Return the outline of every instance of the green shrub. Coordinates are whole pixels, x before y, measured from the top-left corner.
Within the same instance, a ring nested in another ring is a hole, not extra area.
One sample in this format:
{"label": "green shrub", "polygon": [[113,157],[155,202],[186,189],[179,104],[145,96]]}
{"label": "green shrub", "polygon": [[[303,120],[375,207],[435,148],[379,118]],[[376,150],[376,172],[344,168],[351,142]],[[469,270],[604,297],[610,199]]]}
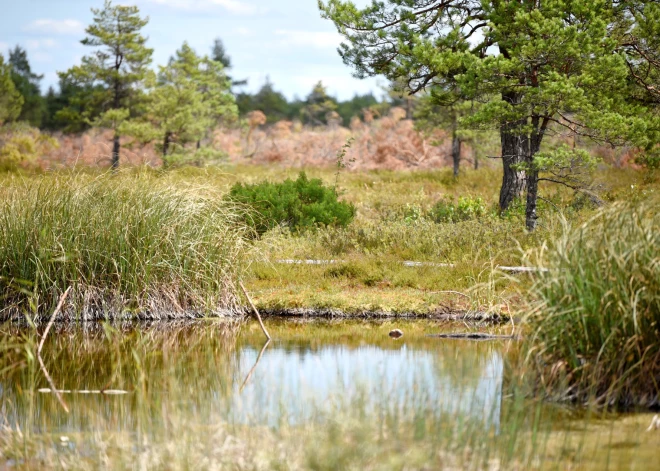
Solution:
{"label": "green shrub", "polygon": [[288,179],[281,183],[273,183],[266,181],[251,185],[236,184],[232,187],[228,196],[229,200],[246,205],[253,210],[254,214],[246,215],[246,223],[251,226],[260,234],[279,225],[286,225],[292,230],[297,231],[318,226],[336,226],[345,227],[351,222],[355,214],[355,207],[351,204],[338,201],[335,190],[324,185],[320,179],[308,179],[303,171],[295,181]]}
{"label": "green shrub", "polygon": [[487,207],[483,199],[479,197],[474,198],[469,196],[460,196],[456,205],[453,200],[445,199],[438,201],[432,208],[430,212],[431,219],[435,222],[440,223],[444,223],[448,222],[453,223],[481,218],[487,214]]}
{"label": "green shrub", "polygon": [[658,404],[660,398],[660,213],[656,200],[635,204],[616,204],[603,210],[577,229],[566,228],[563,235],[547,250],[538,250],[534,264],[547,268],[547,272],[538,274],[530,291],[531,305],[527,306],[529,324],[532,330],[526,345],[527,357],[539,372],[538,377],[550,394],[585,401],[590,400],[605,404]]}

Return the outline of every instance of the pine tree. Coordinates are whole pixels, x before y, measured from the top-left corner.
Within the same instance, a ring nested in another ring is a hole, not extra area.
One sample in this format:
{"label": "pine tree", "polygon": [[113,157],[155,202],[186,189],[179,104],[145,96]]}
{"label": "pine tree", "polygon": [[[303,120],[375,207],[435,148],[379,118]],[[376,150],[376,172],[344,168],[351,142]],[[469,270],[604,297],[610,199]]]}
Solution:
{"label": "pine tree", "polygon": [[542,152],[541,146],[547,133],[564,131],[614,145],[632,141],[641,146],[658,139],[657,126],[651,124],[652,115],[646,106],[629,100],[631,71],[627,62],[628,56],[617,25],[626,16],[634,31],[635,16],[622,14],[620,10],[634,4],[642,10],[654,2],[634,1],[613,2],[605,0],[583,2],[558,0],[530,1],[504,1],[448,0],[436,3],[423,0],[383,0],[359,10],[352,2],[331,0],[320,3],[322,15],[333,20],[339,31],[349,40],[339,48],[344,61],[355,68],[359,76],[383,74],[392,81],[403,80],[412,94],[432,87],[451,91],[464,99],[487,101],[479,110],[464,121],[467,126],[498,125],[500,132],[504,174],[500,195],[500,207],[503,211],[526,189],[526,225],[531,231],[537,224],[536,206],[539,180],[559,181],[570,185],[571,168],[594,165],[586,152],[560,148]]}
{"label": "pine tree", "polygon": [[45,111],[45,102],[41,94],[39,82],[43,79],[43,75],[38,75],[33,73],[28,60],[26,51],[17,45],[9,54],[9,58],[8,62],[12,69],[11,76],[16,88],[24,98],[24,103],[19,116],[17,119],[21,121],[28,121],[32,126],[41,127]]}
{"label": "pine tree", "polygon": [[[232,67],[231,59],[226,50],[224,44],[220,38],[216,38],[213,45],[211,49],[211,60],[218,62],[222,65],[225,72],[229,71]],[[236,87],[246,85],[248,81],[247,79],[236,80],[226,74],[226,78],[231,82],[232,87]]]}
{"label": "pine tree", "polygon": [[236,100],[241,116],[253,111],[261,111],[266,115],[268,123],[273,123],[291,117],[290,108],[289,104],[285,96],[280,92],[275,90],[273,84],[267,76],[265,83],[256,94],[252,95],[245,93],[238,94]]}
{"label": "pine tree", "polygon": [[17,90],[11,77],[11,67],[5,64],[3,55],[0,53],[0,127],[7,122],[15,120],[20,114],[24,101],[19,91]]}
{"label": "pine tree", "polygon": [[337,109],[336,101],[327,94],[326,88],[320,80],[312,90],[305,100],[305,104],[301,111],[303,121],[313,125],[319,125],[326,124],[326,116]]}
{"label": "pine tree", "polygon": [[[91,55],[83,57],[81,64],[60,75],[64,79],[70,80],[88,92],[85,101],[90,106],[68,107],[64,113],[68,112],[73,116],[78,115],[84,120],[96,126],[107,127],[114,129],[112,157],[112,168],[118,168],[119,161],[121,128],[124,122],[138,115],[144,102],[142,87],[146,77],[153,50],[146,47],[146,39],[140,32],[147,23],[149,18],[140,18],[138,7],[132,6],[113,5],[110,0],[106,0],[103,9],[91,9],[94,16],[93,23],[86,29],[87,37],[80,42],[97,50]],[[97,108],[96,104],[101,104],[101,109]]]}
{"label": "pine tree", "polygon": [[201,140],[203,136],[221,120],[231,119],[237,115],[237,111],[233,96],[229,92],[230,84],[222,72],[222,64],[204,57],[200,58],[188,44],[184,43],[167,65],[159,67],[159,73],[153,84],[149,95],[148,110],[141,122],[126,123],[122,128],[125,132],[134,136],[143,142],[157,140],[166,166],[173,160],[182,156],[186,144]]}

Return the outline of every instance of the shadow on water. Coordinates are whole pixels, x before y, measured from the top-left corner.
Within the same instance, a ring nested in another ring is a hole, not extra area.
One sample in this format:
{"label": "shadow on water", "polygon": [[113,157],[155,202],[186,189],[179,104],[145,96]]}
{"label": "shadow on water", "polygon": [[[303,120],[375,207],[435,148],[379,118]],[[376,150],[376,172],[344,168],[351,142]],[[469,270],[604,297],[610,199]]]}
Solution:
{"label": "shadow on water", "polygon": [[[608,450],[606,464],[613,469],[631,453],[644,458],[649,435],[631,435],[639,424],[631,417],[584,420],[584,414],[527,401],[506,385],[506,357],[517,343],[503,340],[483,342],[429,338],[428,334],[449,328],[431,321],[396,322],[405,335],[397,341],[386,336],[393,322],[333,321],[314,322],[268,321],[273,340],[266,345],[257,325],[210,321],[177,324],[54,327],[44,347],[46,365],[57,386],[62,390],[72,413],[65,414],[53,394],[38,391],[48,386],[36,363],[28,359],[22,367],[10,369],[0,381],[0,425],[4,424],[6,441],[0,440],[0,457],[29,468],[61,460],[65,449],[74,463],[95,465],[104,460],[116,467],[131,467],[135,458],[155,467],[186,468],[187,461],[217,456],[218,462],[237,468],[272,469],[279,462],[289,468],[337,469],[350,466],[400,469],[401,460],[421,466],[453,463],[460,468],[463,459],[476,469],[492,467],[493,463],[561,469],[565,463],[589,464],[596,450]],[[17,348],[4,357],[18,364],[23,350]],[[37,343],[34,332],[23,332],[26,344]],[[602,461],[594,460],[594,469],[602,469]],[[128,392],[124,394],[105,394],[108,390]],[[626,428],[626,437],[619,433],[618,426]],[[41,456],[39,463],[31,464],[34,456]]]}

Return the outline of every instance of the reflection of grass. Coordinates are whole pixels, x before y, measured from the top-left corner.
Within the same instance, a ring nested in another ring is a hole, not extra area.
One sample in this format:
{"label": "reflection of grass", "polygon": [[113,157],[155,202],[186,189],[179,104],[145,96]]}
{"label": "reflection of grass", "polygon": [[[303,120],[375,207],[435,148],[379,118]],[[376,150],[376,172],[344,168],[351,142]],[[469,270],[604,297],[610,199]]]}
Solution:
{"label": "reflection of grass", "polygon": [[[586,469],[603,469],[605,463],[649,464],[654,435],[637,433],[647,417],[614,423],[607,421],[569,422],[541,403],[530,403],[506,389],[501,411],[439,408],[435,400],[412,389],[400,403],[383,391],[379,398],[366,398],[356,383],[351,399],[335,394],[309,411],[311,422],[288,421],[286,412],[276,424],[267,426],[228,421],[227,398],[236,392],[245,377],[239,373],[235,348],[247,344],[259,349],[264,339],[255,322],[238,331],[238,324],[199,322],[169,328],[158,324],[136,330],[98,325],[90,333],[63,327],[49,336],[45,348],[48,369],[58,384],[69,389],[100,388],[107,384],[131,390],[127,396],[67,395],[72,414],[64,415],[54,397],[33,392],[44,384],[33,360],[6,344],[0,366],[26,361],[28,367],[11,370],[0,382],[0,463],[12,459],[19,469],[233,469],[237,470],[304,469],[563,469],[578,465]],[[433,375],[453,381],[458,392],[473,390],[487,360],[500,343],[475,343],[427,338],[426,333],[456,328],[427,321],[339,322],[268,322],[268,328],[275,339],[263,357],[276,348],[311,351],[332,345],[350,349],[362,346],[427,351],[436,358]],[[386,335],[393,326],[406,332],[402,339],[394,341]],[[278,374],[260,365],[250,387],[264,375]],[[272,403],[284,402],[283,391],[271,390]],[[602,453],[604,443],[612,445],[609,458]],[[36,338],[29,333],[26,346]]]}
{"label": "reflection of grass", "polygon": [[524,410],[515,406],[505,412],[505,421],[497,432],[484,426],[481,420],[459,415],[440,416],[422,405],[412,409],[376,414],[364,409],[359,399],[316,414],[317,422],[296,426],[287,425],[285,420],[279,427],[247,426],[227,423],[221,416],[211,413],[206,424],[196,423],[176,408],[167,410],[167,419],[157,432],[144,426],[135,433],[125,429],[111,429],[90,415],[90,426],[106,428],[104,433],[66,433],[68,441],[62,442],[60,433],[52,435],[4,430],[0,435],[0,459],[18,461],[20,469],[41,469],[57,467],[67,469],[164,469],[173,470],[196,469],[266,470],[279,469],[297,470],[310,469],[318,470],[483,469],[541,470],[572,469],[649,469],[655,462],[655,437],[641,431],[648,417],[590,425],[586,421],[579,431],[566,431],[559,427],[554,430],[538,423],[534,405]]}

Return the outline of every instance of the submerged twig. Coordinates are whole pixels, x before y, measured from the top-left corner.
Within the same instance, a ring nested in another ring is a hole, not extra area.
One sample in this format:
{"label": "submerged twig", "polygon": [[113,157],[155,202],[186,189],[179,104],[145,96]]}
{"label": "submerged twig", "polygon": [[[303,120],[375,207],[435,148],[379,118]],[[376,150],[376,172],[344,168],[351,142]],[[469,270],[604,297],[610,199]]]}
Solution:
{"label": "submerged twig", "polygon": [[270,337],[265,343],[260,351],[254,364],[246,376],[239,390],[239,393],[241,393],[255,370],[265,350],[269,344],[271,340]]}
{"label": "submerged twig", "polygon": [[239,284],[242,289],[244,294],[254,313],[261,327],[261,328],[268,340],[272,339],[271,338],[263,323],[260,315],[257,309],[253,303],[246,289],[241,281],[239,281]]}
{"label": "submerged twig", "polygon": [[70,285],[65,292],[61,295],[58,303],[41,338],[37,351],[37,357],[42,371],[61,405],[66,413],[70,413],[68,407],[64,401],[59,391],[56,387],[46,368],[41,356],[41,352],[48,333],[54,322],[56,317],[61,310],[65,300],[71,289]]}

